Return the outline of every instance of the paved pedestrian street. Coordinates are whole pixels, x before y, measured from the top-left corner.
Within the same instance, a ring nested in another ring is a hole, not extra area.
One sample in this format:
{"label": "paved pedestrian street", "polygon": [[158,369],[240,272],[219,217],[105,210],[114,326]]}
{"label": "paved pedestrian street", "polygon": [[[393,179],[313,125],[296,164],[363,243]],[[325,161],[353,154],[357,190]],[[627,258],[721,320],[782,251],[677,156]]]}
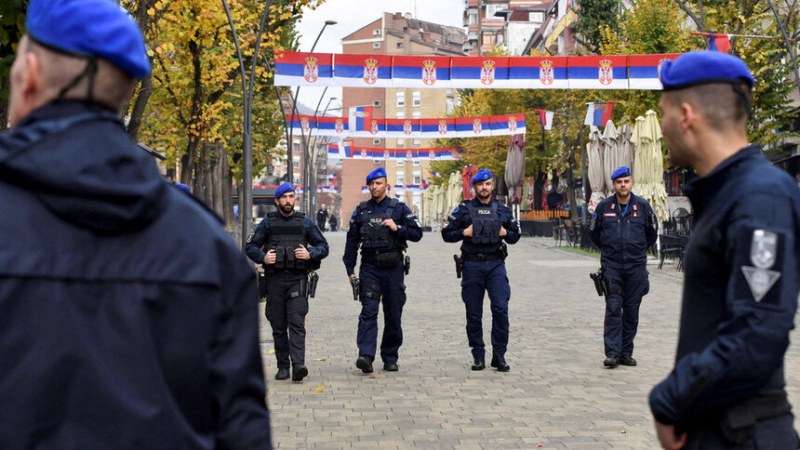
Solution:
{"label": "paved pedestrian street", "polygon": [[[341,259],[346,234],[328,232],[331,254],[323,263],[316,298],[310,300],[306,363],[311,374],[301,383],[273,380],[276,368],[269,326],[262,317],[262,348],[268,385],[273,442],[276,448],[363,448],[504,449],[508,448],[591,449],[642,449],[659,447],[646,399],[651,388],[671,370],[676,344],[682,274],[671,264],[659,271],[656,260],[650,261],[650,294],[643,299],[635,351],[639,366],[604,369],[602,333],[604,302],[596,294],[588,274],[598,268],[598,259],[557,248],[552,238],[524,237],[509,249],[507,265],[512,291],[510,307],[510,341],[506,356],[511,372],[470,371],[471,358],[465,331],[465,315],[452,259],[459,246],[443,242],[439,233],[427,232],[420,243],[410,243],[411,273],[406,279],[408,300],[403,315],[404,343],[400,350],[399,372],[384,372],[378,356],[373,374],[365,375],[353,364],[358,356],[355,340],[360,304],[354,301]],[[791,403],[800,406],[800,350],[794,345],[788,353],[786,373]],[[484,334],[487,345],[487,364],[491,355],[490,338],[491,317],[487,297],[484,310]],[[384,329],[379,317],[379,334]]]}

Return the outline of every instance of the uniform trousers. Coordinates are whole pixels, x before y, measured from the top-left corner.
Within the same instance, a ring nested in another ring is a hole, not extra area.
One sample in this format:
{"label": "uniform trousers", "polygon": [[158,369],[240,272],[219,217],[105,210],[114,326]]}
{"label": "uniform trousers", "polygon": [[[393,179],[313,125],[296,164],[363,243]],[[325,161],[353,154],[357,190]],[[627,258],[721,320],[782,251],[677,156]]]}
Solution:
{"label": "uniform trousers", "polygon": [[649,292],[649,281],[646,266],[640,268],[621,270],[604,268],[604,276],[610,280],[612,292],[606,296],[606,302],[604,326],[604,349],[606,357],[623,355],[632,356],[634,349],[634,340],[638,328],[640,304],[643,296]]}
{"label": "uniform trousers", "polygon": [[399,349],[403,342],[403,336],[401,320],[403,308],[406,301],[406,297],[404,281],[404,269],[402,263],[390,268],[379,268],[372,263],[362,262],[359,270],[361,311],[358,322],[357,341],[360,356],[375,358],[377,341],[379,304],[383,304],[384,326],[383,333],[380,345],[380,355],[384,362],[396,363],[399,356]]}
{"label": "uniform trousers", "polygon": [[469,345],[472,351],[473,357],[480,359],[485,357],[485,348],[482,325],[484,294],[488,292],[492,317],[491,339],[493,355],[499,357],[504,357],[507,347],[509,335],[508,305],[511,293],[504,262],[501,258],[483,261],[464,261],[462,273],[462,300],[465,304],[466,314],[466,331]]}
{"label": "uniform trousers", "polygon": [[271,325],[278,368],[290,368],[290,363],[296,367],[305,366],[305,321],[309,306],[306,289],[307,285],[307,274],[303,273],[279,272],[268,272],[266,276],[267,293],[266,316]]}

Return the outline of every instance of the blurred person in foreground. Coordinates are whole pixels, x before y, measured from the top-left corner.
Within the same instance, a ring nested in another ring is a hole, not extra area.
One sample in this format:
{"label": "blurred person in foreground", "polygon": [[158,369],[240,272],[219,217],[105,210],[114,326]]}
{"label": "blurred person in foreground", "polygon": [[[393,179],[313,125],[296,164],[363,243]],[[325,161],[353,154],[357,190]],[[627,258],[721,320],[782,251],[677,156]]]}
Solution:
{"label": "blurred person in foreground", "polygon": [[666,449],[798,449],[798,438],[793,426],[794,419],[785,389],[784,360],[795,318],[799,287],[800,191],[793,179],[764,158],[760,146],[749,143],[745,129],[752,110],[754,78],[744,62],[737,57],[714,51],[689,52],[672,61],[664,62],[660,75],[664,90],[660,102],[663,135],[673,164],[693,167],[698,177],[684,187],[694,210],[694,225],[685,253],[685,277],[676,360],[673,371],[651,391],[649,400],[661,446]]}
{"label": "blurred person in foreground", "polygon": [[269,420],[258,338],[257,292],[253,270],[210,211],[162,179],[151,157],[130,140],[118,115],[137,80],[151,73],[143,37],[132,18],[116,3],[106,0],[31,0],[26,20],[26,34],[20,41],[10,75],[9,132],[0,136],[0,234],[8,238],[0,254],[0,360],[4,364],[0,376],[0,448],[202,448],[271,449]]}

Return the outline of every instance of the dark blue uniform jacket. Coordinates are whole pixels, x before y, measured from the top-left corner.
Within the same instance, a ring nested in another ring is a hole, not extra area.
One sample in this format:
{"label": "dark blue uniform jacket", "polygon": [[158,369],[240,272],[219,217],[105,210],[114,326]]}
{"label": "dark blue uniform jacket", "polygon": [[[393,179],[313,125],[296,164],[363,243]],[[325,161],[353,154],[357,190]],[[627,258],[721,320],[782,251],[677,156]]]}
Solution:
{"label": "dark blue uniform jacket", "polygon": [[631,193],[626,208],[621,208],[615,195],[602,200],[593,213],[591,229],[591,238],[601,251],[601,265],[612,270],[629,270],[645,267],[647,259],[647,250],[657,241],[658,225],[657,220],[652,209],[647,201]]}
{"label": "dark blue uniform jacket", "polygon": [[784,390],[783,362],[796,312],[800,277],[798,265],[800,226],[800,192],[794,180],[763,157],[758,146],[751,146],[730,157],[706,176],[695,180],[685,189],[694,210],[694,225],[685,255],[686,269],[679,336],[675,367],[668,377],[654,388],[650,395],[650,407],[656,419],[663,423],[673,424],[690,423],[719,415],[723,410],[752,397],[779,394]]}
{"label": "dark blue uniform jacket", "polygon": [[[469,238],[464,239],[463,230],[472,224],[472,219],[469,210],[466,206],[467,202],[476,207],[481,206],[479,198],[474,198],[465,202],[455,208],[448,218],[448,223],[442,231],[442,237],[445,242],[457,242],[463,240],[461,247],[461,252],[472,254],[496,254],[500,248],[500,243],[494,244],[476,244]],[[497,212],[502,225],[507,231],[507,235],[501,238],[510,244],[514,244],[519,240],[521,236],[518,225],[514,220],[510,209],[500,202],[496,200],[491,201],[497,205]]]}
{"label": "dark blue uniform jacket", "polygon": [[[358,250],[361,239],[361,226],[363,222],[362,205],[364,205],[367,211],[372,211],[377,215],[388,215],[388,206],[393,199],[385,197],[378,203],[371,199],[358,205],[352,214],[347,235],[343,260],[348,276],[354,274]],[[414,215],[404,203],[398,201],[390,216],[400,228],[394,235],[397,245],[403,247],[396,250],[404,250],[406,241],[419,242],[422,237],[422,231]]]}
{"label": "dark blue uniform jacket", "polygon": [[121,449],[139,448],[236,449],[272,448],[258,337],[257,286],[252,268],[213,215],[191,197],[163,181],[151,157],[132,142],[116,115],[74,101],[46,105],[31,113],[16,129],[0,136],[0,236],[4,236],[0,264],[0,449],[42,448]]}

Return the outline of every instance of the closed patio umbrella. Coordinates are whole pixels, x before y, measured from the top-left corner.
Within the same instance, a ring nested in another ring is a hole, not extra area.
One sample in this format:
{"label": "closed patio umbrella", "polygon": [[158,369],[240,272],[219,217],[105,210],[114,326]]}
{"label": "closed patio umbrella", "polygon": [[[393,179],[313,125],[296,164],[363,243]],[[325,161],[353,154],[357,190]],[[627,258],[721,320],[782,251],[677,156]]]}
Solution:
{"label": "closed patio umbrella", "polygon": [[606,183],[606,177],[604,173],[603,158],[601,147],[601,136],[598,128],[592,125],[589,137],[589,142],[587,143],[588,165],[587,177],[592,191],[587,211],[593,213],[598,203],[605,197]]}
{"label": "closed patio umbrella", "polygon": [[634,159],[633,174],[635,181],[634,192],[648,201],[659,219],[663,221],[668,219],[667,204],[667,194],[663,179],[663,156],[661,148],[661,140],[662,136],[659,121],[654,111],[648,110],[644,117],[638,117],[631,138],[634,148]]}

